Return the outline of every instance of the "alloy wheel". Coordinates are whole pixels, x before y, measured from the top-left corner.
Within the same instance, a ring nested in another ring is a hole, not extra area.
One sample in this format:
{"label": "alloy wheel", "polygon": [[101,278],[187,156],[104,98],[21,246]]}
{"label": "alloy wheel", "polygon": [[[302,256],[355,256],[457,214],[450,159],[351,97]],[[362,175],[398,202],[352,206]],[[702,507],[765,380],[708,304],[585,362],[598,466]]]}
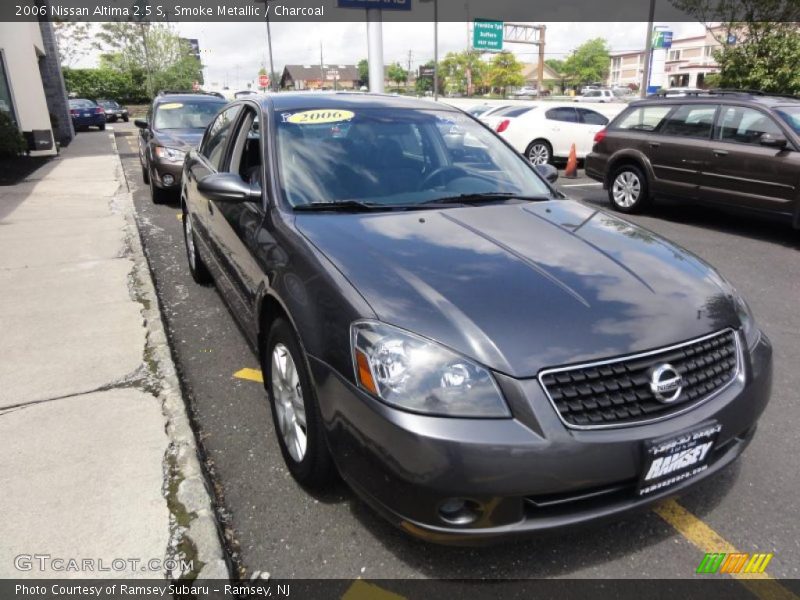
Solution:
{"label": "alloy wheel", "polygon": [[550,160],[550,152],[548,147],[542,143],[538,143],[531,146],[528,152],[528,158],[532,165],[548,164]]}
{"label": "alloy wheel", "polygon": [[630,171],[623,171],[616,176],[612,188],[612,195],[616,204],[624,208],[629,208],[636,204],[641,194],[641,183],[638,176],[634,173]]}
{"label": "alloy wheel", "polygon": [[300,464],[305,455],[307,446],[307,430],[305,406],[303,399],[302,388],[295,363],[286,345],[279,343],[274,346],[271,358],[271,383],[279,429],[285,445],[293,460]]}

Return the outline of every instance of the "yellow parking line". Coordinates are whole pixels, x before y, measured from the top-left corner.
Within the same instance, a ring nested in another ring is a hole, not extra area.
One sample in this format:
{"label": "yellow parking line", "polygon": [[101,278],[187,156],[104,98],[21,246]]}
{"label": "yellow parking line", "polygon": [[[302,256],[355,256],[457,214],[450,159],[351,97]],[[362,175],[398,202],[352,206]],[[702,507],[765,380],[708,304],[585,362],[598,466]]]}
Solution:
{"label": "yellow parking line", "polygon": [[176,215],[176,216],[178,220],[182,220],[182,212],[178,212]]}
{"label": "yellow parking line", "polygon": [[263,383],[263,377],[262,373],[260,369],[244,368],[232,374],[234,377],[247,380]]}
{"label": "yellow parking line", "polygon": [[[705,553],[741,554],[739,550],[732,544],[719,535],[716,531],[679,504],[674,500],[669,500],[653,508],[655,513],[680,533],[688,541]],[[749,591],[762,600],[798,600],[797,596],[781,585],[776,580],[766,573],[750,573],[738,572],[730,575],[739,580]]]}
{"label": "yellow parking line", "polygon": [[376,585],[368,583],[360,579],[356,579],[353,583],[346,591],[341,600],[404,600],[406,599],[402,596],[386,590]]}

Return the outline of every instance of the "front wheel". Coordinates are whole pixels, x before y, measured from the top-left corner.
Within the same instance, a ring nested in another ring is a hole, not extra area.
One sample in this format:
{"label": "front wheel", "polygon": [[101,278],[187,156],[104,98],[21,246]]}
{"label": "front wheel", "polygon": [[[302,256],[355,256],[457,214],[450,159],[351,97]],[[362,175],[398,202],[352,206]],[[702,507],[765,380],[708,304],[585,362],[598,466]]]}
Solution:
{"label": "front wheel", "polygon": [[526,151],[526,156],[531,164],[535,166],[538,165],[551,163],[552,159],[552,149],[549,143],[545,140],[537,139],[530,143]]}
{"label": "front wheel", "polygon": [[194,281],[199,284],[204,285],[211,283],[212,279],[208,269],[197,250],[196,238],[194,233],[190,214],[185,209],[182,214],[184,238],[187,257],[190,273]]}
{"label": "front wheel", "polygon": [[645,175],[639,167],[632,165],[623,165],[614,172],[608,191],[610,202],[615,209],[624,213],[633,213],[640,212],[650,201],[648,183]]}
{"label": "front wheel", "polygon": [[105,123],[102,124],[98,126],[99,131],[104,131],[106,127]]}
{"label": "front wheel", "polygon": [[287,321],[279,318],[271,326],[266,345],[262,352],[262,369],[266,389],[270,402],[274,427],[285,463],[291,474],[300,484],[312,488],[322,488],[332,480],[335,471],[325,437],[320,411],[307,369],[304,355],[293,329]]}

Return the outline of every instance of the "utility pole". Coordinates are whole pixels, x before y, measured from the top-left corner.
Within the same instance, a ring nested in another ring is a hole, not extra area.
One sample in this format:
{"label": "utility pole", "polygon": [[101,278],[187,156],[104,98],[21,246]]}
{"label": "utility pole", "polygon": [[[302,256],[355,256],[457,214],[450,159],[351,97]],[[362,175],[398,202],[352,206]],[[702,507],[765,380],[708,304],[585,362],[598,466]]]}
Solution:
{"label": "utility pole", "polygon": [[384,68],[382,34],[382,13],[380,9],[375,9],[371,8],[366,10],[367,27],[368,47],[369,83],[370,92],[377,93],[384,93]]}
{"label": "utility pole", "polygon": [[438,90],[439,86],[438,81],[439,77],[438,52],[438,0],[434,0],[434,76],[433,80],[434,92],[434,101],[438,100]]}
{"label": "utility pole", "polygon": [[406,92],[408,89],[408,84],[409,78],[411,71],[411,62],[412,64],[413,51],[410,49],[408,52],[408,62],[407,64],[408,66],[406,74]]}
{"label": "utility pole", "polygon": [[537,28],[539,33],[538,56],[537,81],[537,85],[540,99],[542,97],[544,89],[545,41],[545,36],[546,26],[542,25]]}
{"label": "utility pole", "polygon": [[257,2],[263,2],[265,7],[266,15],[265,22],[267,43],[269,64],[269,74],[268,74],[270,82],[269,88],[272,92],[277,90],[277,83],[274,76],[275,74],[273,62],[273,55],[271,41],[270,19],[269,16],[269,0],[254,0]]}
{"label": "utility pole", "polygon": [[644,98],[647,97],[652,57],[653,52],[652,47],[652,40],[654,24],[655,0],[650,0],[649,11],[648,25],[646,37],[645,55],[642,84],[640,90],[640,97]]}

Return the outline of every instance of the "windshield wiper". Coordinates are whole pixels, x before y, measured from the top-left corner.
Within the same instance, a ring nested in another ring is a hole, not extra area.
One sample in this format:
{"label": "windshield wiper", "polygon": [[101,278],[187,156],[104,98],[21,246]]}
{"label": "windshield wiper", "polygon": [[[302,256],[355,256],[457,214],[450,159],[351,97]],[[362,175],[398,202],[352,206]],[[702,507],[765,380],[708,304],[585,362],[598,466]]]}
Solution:
{"label": "windshield wiper", "polygon": [[390,206],[375,204],[365,203],[353,200],[343,200],[345,201],[325,202],[313,202],[294,206],[295,211],[321,212],[324,211],[350,212],[358,212],[380,210],[387,210],[393,208]]}
{"label": "windshield wiper", "polygon": [[529,196],[517,194],[510,192],[492,192],[488,193],[479,193],[463,194],[433,199],[424,202],[421,204],[457,204],[475,202],[489,202],[511,200],[536,201],[545,201],[554,199],[551,195],[533,196]]}

